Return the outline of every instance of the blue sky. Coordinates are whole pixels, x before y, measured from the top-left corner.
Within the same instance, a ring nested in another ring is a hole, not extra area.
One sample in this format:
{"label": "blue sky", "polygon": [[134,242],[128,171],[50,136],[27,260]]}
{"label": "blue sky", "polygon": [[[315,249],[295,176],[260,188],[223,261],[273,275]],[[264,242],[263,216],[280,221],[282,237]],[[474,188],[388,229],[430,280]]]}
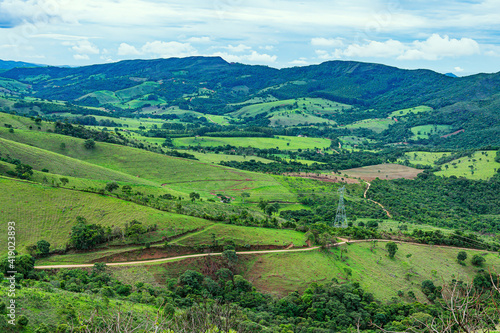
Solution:
{"label": "blue sky", "polygon": [[330,60],[351,60],[382,63],[403,68],[427,68],[443,73],[452,72],[458,75],[500,71],[500,0],[466,1],[395,0],[391,1],[367,0],[316,0],[310,1],[254,0],[170,0],[166,1],[152,0],[0,0],[0,60],[16,60],[53,65],[68,65],[75,66],[111,62],[127,59],[143,59],[193,56],[222,56],[226,61],[265,65],[277,68],[315,64]]}

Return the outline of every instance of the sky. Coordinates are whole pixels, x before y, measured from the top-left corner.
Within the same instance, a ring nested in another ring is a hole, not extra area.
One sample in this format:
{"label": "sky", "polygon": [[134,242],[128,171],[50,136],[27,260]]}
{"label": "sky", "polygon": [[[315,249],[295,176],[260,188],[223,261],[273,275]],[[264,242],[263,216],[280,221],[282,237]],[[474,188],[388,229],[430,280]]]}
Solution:
{"label": "sky", "polygon": [[79,66],[130,59],[145,59],[196,56],[219,56],[228,61],[279,68],[317,64],[332,60],[349,60],[380,63],[407,69],[424,68],[443,73],[453,73],[460,76],[482,73],[500,72],[500,0],[470,0],[466,1],[406,0],[383,1],[377,0],[313,0],[309,1],[257,0],[83,0],[0,0],[0,59],[23,61],[41,64]]}

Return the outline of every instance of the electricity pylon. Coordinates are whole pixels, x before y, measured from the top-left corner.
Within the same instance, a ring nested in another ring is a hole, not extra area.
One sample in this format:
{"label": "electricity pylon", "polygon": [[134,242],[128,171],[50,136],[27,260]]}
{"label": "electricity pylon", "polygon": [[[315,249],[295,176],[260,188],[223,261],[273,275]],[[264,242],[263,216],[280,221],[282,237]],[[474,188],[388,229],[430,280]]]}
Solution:
{"label": "electricity pylon", "polygon": [[338,227],[347,228],[347,221],[345,208],[344,201],[345,186],[344,186],[337,191],[340,193],[338,206],[334,223],[334,227]]}

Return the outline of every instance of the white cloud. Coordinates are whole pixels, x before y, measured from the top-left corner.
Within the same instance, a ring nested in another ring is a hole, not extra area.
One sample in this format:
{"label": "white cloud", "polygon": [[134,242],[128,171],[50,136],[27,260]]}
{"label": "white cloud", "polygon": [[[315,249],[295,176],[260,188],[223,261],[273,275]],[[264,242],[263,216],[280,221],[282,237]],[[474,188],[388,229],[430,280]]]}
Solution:
{"label": "white cloud", "polygon": [[74,54],[73,57],[76,60],[89,60],[89,56],[85,54]]}
{"label": "white cloud", "polygon": [[474,40],[469,38],[455,39],[450,39],[450,37],[446,35],[442,37],[438,34],[434,34],[424,41],[414,41],[410,47],[410,49],[399,57],[399,59],[406,60],[418,60],[422,59],[427,60],[437,60],[446,57],[455,57],[472,55],[480,53],[480,48],[478,43]]}
{"label": "white cloud", "polygon": [[231,54],[226,52],[216,52],[211,55],[214,56],[219,56],[229,62],[244,62],[246,61],[256,63],[273,63],[277,60],[277,56],[275,55],[261,54],[253,50],[250,54],[238,55]]}
{"label": "white cloud", "polygon": [[133,46],[126,43],[121,43],[118,49],[117,54],[120,55],[140,55],[141,53]]}
{"label": "white cloud", "polygon": [[247,51],[252,49],[252,48],[248,46],[243,44],[240,44],[236,46],[230,45],[229,45],[223,48],[227,49],[230,52],[234,52],[238,53]]}
{"label": "white cloud", "polygon": [[30,36],[30,37],[35,38],[44,38],[57,40],[70,41],[87,40],[95,37],[78,36],[61,34],[55,34],[49,33],[51,34],[35,34]]}
{"label": "white cloud", "polygon": [[207,43],[211,42],[211,38],[209,37],[203,36],[205,37],[192,37],[188,39],[187,38],[187,42],[192,43]]}
{"label": "white cloud", "polygon": [[269,51],[270,51],[274,50],[274,46],[272,45],[267,45],[265,46],[260,46],[259,49],[263,49]]}
{"label": "white cloud", "polygon": [[341,38],[330,39],[324,38],[318,37],[320,38],[312,38],[311,41],[311,45],[315,46],[330,47],[341,47],[345,44],[344,43]]}
{"label": "white cloud", "polygon": [[456,67],[454,67],[455,72],[458,72],[459,73],[464,71],[464,69],[458,66]]}
{"label": "white cloud", "polygon": [[82,41],[77,41],[71,49],[77,53],[82,54],[99,54],[100,52],[98,47],[89,41],[87,40],[80,40]]}
{"label": "white cloud", "polygon": [[289,62],[290,65],[296,66],[300,66],[307,65],[309,64],[306,58],[302,57],[300,58]]}
{"label": "white cloud", "polygon": [[257,62],[262,63],[260,62],[268,63],[272,63],[276,61],[277,57],[276,55],[261,54],[257,53],[259,52],[253,51],[252,52],[249,56],[245,57],[250,61],[253,62]]}
{"label": "white cloud", "polygon": [[182,43],[174,41],[170,42],[156,41],[151,42],[147,42],[141,49],[143,53],[151,54],[155,56],[160,56],[164,58],[175,57],[183,57],[197,55],[198,53],[196,49],[192,47],[190,43]]}
{"label": "white cloud", "polygon": [[417,40],[411,43],[403,43],[397,40],[391,39],[383,42],[373,41],[368,41],[364,44],[352,44],[344,48],[338,48],[331,54],[324,50],[315,50],[319,59],[328,59],[333,57],[362,58],[395,58],[399,60],[437,60],[449,57],[456,57],[480,54],[480,45],[474,40],[469,38],[453,39],[446,35],[433,34],[425,40],[421,41]]}

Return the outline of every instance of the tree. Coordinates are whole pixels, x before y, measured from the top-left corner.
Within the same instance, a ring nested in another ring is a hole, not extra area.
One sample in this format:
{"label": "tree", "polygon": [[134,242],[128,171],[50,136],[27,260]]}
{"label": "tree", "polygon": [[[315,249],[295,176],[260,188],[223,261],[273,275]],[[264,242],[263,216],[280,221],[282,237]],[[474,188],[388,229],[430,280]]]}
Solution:
{"label": "tree", "polygon": [[122,190],[125,194],[130,195],[132,190],[132,187],[129,185],[124,185],[123,187],[122,185]]}
{"label": "tree", "polygon": [[197,199],[200,199],[200,194],[195,192],[192,192],[189,194],[189,198],[190,197],[192,202],[193,202]]}
{"label": "tree", "polygon": [[119,186],[116,182],[110,182],[112,183],[107,183],[105,187],[105,190],[111,193],[112,192],[120,187]]}
{"label": "tree", "polygon": [[241,193],[241,196],[243,200],[243,205],[245,202],[245,198],[246,198],[250,197],[250,193],[246,192],[242,192],[244,193]]}
{"label": "tree", "polygon": [[396,243],[392,242],[388,242],[385,247],[388,252],[389,252],[389,257],[393,259],[398,249],[398,247]]}
{"label": "tree", "polygon": [[85,139],[84,145],[86,149],[94,149],[95,147],[95,141],[92,139],[87,139],[86,141]]}
{"label": "tree", "polygon": [[46,256],[49,254],[50,248],[50,243],[44,240],[39,240],[36,245],[37,247],[38,253],[42,256]]}
{"label": "tree", "polygon": [[69,179],[64,177],[63,177],[61,178],[60,179],[60,180],[64,187],[68,182],[69,184]]}
{"label": "tree", "polygon": [[101,225],[93,224],[88,225],[85,218],[78,216],[76,225],[72,227],[72,230],[70,240],[70,244],[79,250],[86,250],[94,248],[98,244],[104,242],[105,238],[105,233],[104,229]]}
{"label": "tree", "polygon": [[16,174],[17,177],[23,179],[31,179],[29,178],[33,175],[32,166],[25,164],[17,164],[15,168]]}
{"label": "tree", "polygon": [[460,251],[457,255],[457,260],[460,262],[465,261],[467,258],[467,253],[464,251]]}
{"label": "tree", "polygon": [[472,257],[471,261],[472,265],[477,266],[482,266],[485,261],[486,261],[485,258],[480,255],[476,254]]}

